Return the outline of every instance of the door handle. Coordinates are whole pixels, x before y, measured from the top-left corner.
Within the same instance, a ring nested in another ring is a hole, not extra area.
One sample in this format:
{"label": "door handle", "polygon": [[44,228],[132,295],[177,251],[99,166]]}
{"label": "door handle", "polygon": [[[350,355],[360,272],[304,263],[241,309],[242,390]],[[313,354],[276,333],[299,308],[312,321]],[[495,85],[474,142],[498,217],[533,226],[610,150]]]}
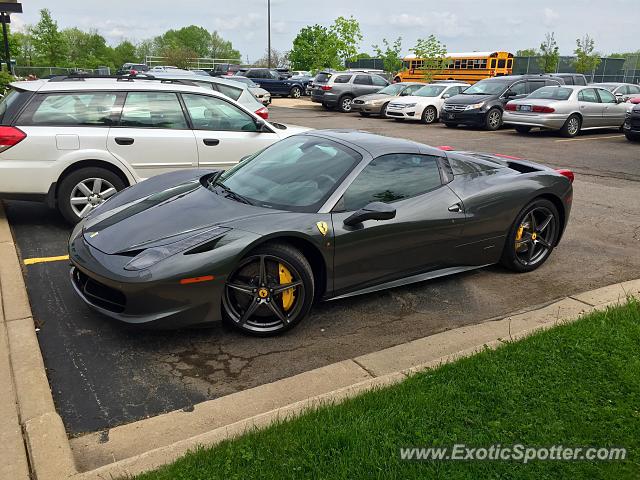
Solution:
{"label": "door handle", "polygon": [[460,206],[459,202],[448,207],[448,211],[451,212],[460,212],[462,211],[461,204]]}
{"label": "door handle", "polygon": [[219,144],[221,140],[217,139],[205,138],[204,140],[203,138],[203,143],[208,146],[215,146]]}
{"label": "door handle", "polygon": [[115,141],[118,145],[131,145],[134,143],[134,139],[132,138],[121,137],[117,137],[116,136]]}

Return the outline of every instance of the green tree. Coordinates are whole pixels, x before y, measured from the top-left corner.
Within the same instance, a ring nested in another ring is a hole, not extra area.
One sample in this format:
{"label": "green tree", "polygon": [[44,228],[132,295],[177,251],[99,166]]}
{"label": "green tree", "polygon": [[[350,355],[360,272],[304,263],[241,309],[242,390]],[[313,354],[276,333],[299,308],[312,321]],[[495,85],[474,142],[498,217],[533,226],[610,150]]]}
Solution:
{"label": "green tree", "polygon": [[176,30],[172,29],[165,32],[159,39],[160,50],[171,49],[188,49],[194,52],[195,57],[207,57],[210,52],[211,35],[208,30],[202,27],[194,25],[190,25]]}
{"label": "green tree", "polygon": [[65,63],[70,66],[90,68],[95,68],[102,65],[106,65],[110,63],[111,49],[107,44],[105,38],[99,34],[94,30],[86,32],[74,27],[62,31],[62,35],[67,46],[67,60]]}
{"label": "green tree", "polygon": [[36,62],[36,54],[33,45],[29,27],[23,32],[16,32],[11,34],[10,40],[12,60],[13,58],[18,66],[33,66]]}
{"label": "green tree", "polygon": [[393,43],[389,42],[385,37],[382,42],[384,49],[381,48],[377,45],[373,45],[372,47],[377,57],[383,60],[384,70],[391,73],[396,73],[401,69],[403,64],[400,54],[402,47],[402,38],[398,37]]}
{"label": "green tree", "polygon": [[360,60],[363,59],[370,59],[372,58],[371,55],[365,52],[360,52],[354,57],[354,61]]}
{"label": "green tree", "polygon": [[110,66],[117,69],[127,62],[140,62],[145,60],[138,57],[137,47],[131,42],[127,40],[123,40],[116,46],[112,49]]}
{"label": "green tree", "polygon": [[576,48],[574,51],[576,58],[574,62],[574,69],[579,73],[588,74],[594,71],[599,65],[601,60],[599,54],[595,50],[595,40],[586,33],[582,39],[576,39]]}
{"label": "green tree", "polygon": [[67,45],[64,37],[58,29],[57,22],[51,16],[49,9],[42,9],[40,12],[40,19],[38,23],[32,27],[31,34],[32,44],[39,63],[48,66],[63,66],[62,64],[66,58]]}
{"label": "green tree", "polygon": [[168,65],[172,65],[182,69],[187,69],[190,65],[191,60],[197,57],[197,52],[186,47],[179,47],[168,47],[161,51],[161,56],[164,57],[164,63]]}
{"label": "green tree", "polygon": [[539,54],[538,50],[534,48],[529,48],[525,49],[517,50],[515,56],[522,57],[529,57],[538,56]]}
{"label": "green tree", "polygon": [[559,55],[559,48],[555,39],[554,31],[546,34],[545,39],[540,46],[540,54],[539,65],[544,73],[552,73],[557,71],[560,56]]}
{"label": "green tree", "polygon": [[448,61],[446,57],[447,53],[446,45],[440,42],[433,34],[426,38],[418,39],[414,47],[409,50],[416,55],[416,57],[423,60],[423,69],[425,69],[425,81],[431,81],[436,72],[444,70],[445,66]]}
{"label": "green tree", "polygon": [[234,59],[241,60],[241,55],[239,51],[233,48],[232,42],[225,40],[214,30],[210,35],[209,46],[209,54],[212,58],[219,59]]}
{"label": "green tree", "polygon": [[330,32],[334,34],[337,40],[336,48],[338,56],[343,62],[352,61],[357,54],[359,44],[363,39],[359,23],[353,16],[347,18],[340,16],[335,20],[333,25],[330,28]]}
{"label": "green tree", "polygon": [[325,68],[341,68],[340,59],[338,55],[336,34],[326,27],[316,24],[317,25],[303,27],[294,39],[292,48],[289,54],[289,59],[292,69],[297,70],[308,70],[313,71]]}

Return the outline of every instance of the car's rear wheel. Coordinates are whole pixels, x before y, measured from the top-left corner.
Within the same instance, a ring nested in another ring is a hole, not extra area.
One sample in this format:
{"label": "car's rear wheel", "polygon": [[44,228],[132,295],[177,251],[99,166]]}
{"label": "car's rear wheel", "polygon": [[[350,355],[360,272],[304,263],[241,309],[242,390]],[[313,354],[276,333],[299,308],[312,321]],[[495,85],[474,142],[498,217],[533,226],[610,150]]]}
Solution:
{"label": "car's rear wheel", "polygon": [[516,132],[524,134],[529,133],[532,128],[531,126],[516,125],[514,128],[515,128]]}
{"label": "car's rear wheel", "polygon": [[125,183],[116,173],[100,167],[86,167],[70,173],[61,180],[57,195],[58,209],[66,220],[72,224],[76,224],[96,207],[119,191],[125,188]]}
{"label": "car's rear wheel", "polygon": [[485,118],[485,129],[491,131],[496,131],[501,127],[502,123],[502,111],[498,108],[492,108],[487,114]]}
{"label": "car's rear wheel", "polygon": [[575,137],[579,133],[581,126],[581,119],[579,115],[574,114],[569,117],[561,129],[560,134],[565,137]]}
{"label": "car's rear wheel", "polygon": [[225,320],[246,333],[258,336],[267,336],[277,334],[290,329],[302,320],[310,310],[314,295],[314,278],[310,264],[300,251],[286,244],[275,243],[262,246],[244,258],[227,280],[223,297],[223,312]]}
{"label": "car's rear wheel", "polygon": [[544,199],[536,199],[523,209],[516,219],[507,238],[502,257],[501,262],[505,267],[518,272],[526,272],[534,270],[545,262],[555,247],[561,228],[558,210],[551,201]]}
{"label": "car's rear wheel", "polygon": [[625,136],[627,140],[634,142],[640,142],[640,134],[625,133]]}
{"label": "car's rear wheel", "polygon": [[424,109],[421,119],[422,122],[426,124],[430,124],[435,122],[437,118],[437,111],[435,107],[433,106],[429,106]]}
{"label": "car's rear wheel", "polygon": [[293,87],[292,87],[290,91],[290,95],[291,97],[296,99],[301,97],[302,93],[301,87],[295,86]]}
{"label": "car's rear wheel", "polygon": [[351,96],[345,95],[340,99],[339,104],[339,110],[344,113],[348,113],[352,111],[352,103],[353,99]]}

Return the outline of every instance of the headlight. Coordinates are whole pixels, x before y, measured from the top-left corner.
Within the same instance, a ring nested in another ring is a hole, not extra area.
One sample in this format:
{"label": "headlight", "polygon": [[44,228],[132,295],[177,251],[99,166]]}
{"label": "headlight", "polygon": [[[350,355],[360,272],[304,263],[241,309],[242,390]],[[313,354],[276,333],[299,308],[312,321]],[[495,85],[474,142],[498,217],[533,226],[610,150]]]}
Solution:
{"label": "headlight", "polygon": [[465,110],[479,109],[483,107],[485,103],[486,102],[479,102],[479,103],[468,105],[465,108]]}
{"label": "headlight", "polygon": [[402,108],[404,109],[413,108],[416,106],[416,103],[411,103],[409,104],[404,104]]}
{"label": "headlight", "polygon": [[144,270],[178,253],[186,251],[216,239],[231,229],[223,227],[212,227],[184,240],[160,246],[157,246],[146,249],[125,265],[124,270],[134,271]]}

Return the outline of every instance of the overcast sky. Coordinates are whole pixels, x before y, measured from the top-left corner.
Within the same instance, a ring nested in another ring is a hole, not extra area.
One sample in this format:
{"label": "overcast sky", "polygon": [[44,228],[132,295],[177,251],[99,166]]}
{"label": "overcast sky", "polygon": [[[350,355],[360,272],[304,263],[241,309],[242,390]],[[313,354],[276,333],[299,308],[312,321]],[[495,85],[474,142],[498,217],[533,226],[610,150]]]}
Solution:
{"label": "overcast sky", "polygon": [[[391,39],[402,36],[405,54],[418,38],[433,33],[446,44],[449,52],[497,50],[515,51],[522,48],[538,47],[546,31],[554,31],[562,54],[571,54],[575,46],[575,39],[585,33],[593,35],[600,53],[640,50],[639,22],[640,0],[578,1],[539,0],[534,2],[486,0],[272,0],[272,46],[278,50],[290,50],[292,40],[303,26],[318,23],[329,26],[336,17],[353,15],[360,23],[364,38],[359,50],[371,53],[371,45],[378,43],[385,37]],[[244,59],[255,60],[266,51],[267,23],[267,0],[185,0],[166,2],[159,0],[54,0],[22,0],[24,13],[13,15],[14,27],[37,22],[40,8],[49,8],[61,28],[76,26],[82,29],[96,29],[113,44],[123,39],[137,41],[160,34],[169,29],[195,24],[218,32],[240,50]],[[169,5],[178,5],[179,12]]]}

